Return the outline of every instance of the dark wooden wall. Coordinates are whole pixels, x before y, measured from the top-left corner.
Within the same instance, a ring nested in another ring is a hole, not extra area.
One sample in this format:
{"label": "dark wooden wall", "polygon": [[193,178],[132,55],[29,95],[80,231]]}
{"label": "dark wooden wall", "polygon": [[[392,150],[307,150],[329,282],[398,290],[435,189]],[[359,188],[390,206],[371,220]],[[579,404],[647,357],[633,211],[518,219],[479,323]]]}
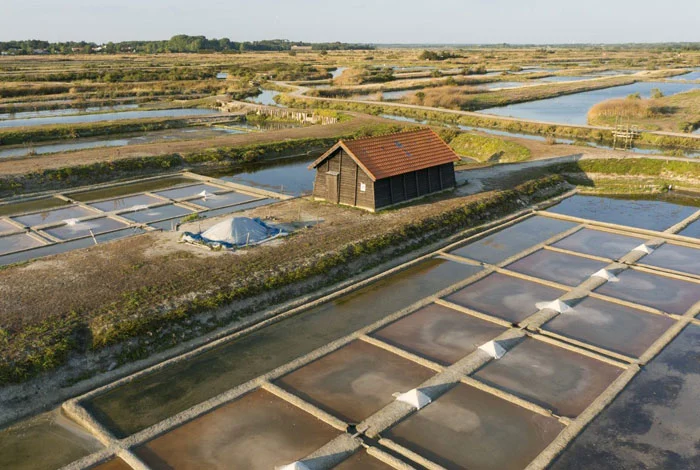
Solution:
{"label": "dark wooden wall", "polygon": [[375,182],[375,208],[377,209],[394,204],[400,203],[417,197],[454,187],[456,183],[453,164],[449,163],[434,167],[379,180]]}
{"label": "dark wooden wall", "polygon": [[[335,153],[317,167],[313,193],[315,197],[322,199],[328,200],[328,192],[326,174],[330,171],[334,171],[339,172],[338,182],[339,188],[339,203],[371,209],[375,209],[374,200],[374,183],[371,179],[355,162],[343,149],[338,149]],[[361,191],[361,185],[365,183],[365,192]]]}
{"label": "dark wooden wall", "polygon": [[[373,182],[368,176],[343,149],[339,149],[317,167],[313,193],[316,198],[329,200],[329,192],[326,173],[331,172],[338,172],[339,203],[354,206],[372,209],[377,209],[410,200],[417,197],[454,187],[456,183],[454,169],[454,165],[451,163],[387,178]],[[366,188],[365,192],[359,191],[363,182]]]}

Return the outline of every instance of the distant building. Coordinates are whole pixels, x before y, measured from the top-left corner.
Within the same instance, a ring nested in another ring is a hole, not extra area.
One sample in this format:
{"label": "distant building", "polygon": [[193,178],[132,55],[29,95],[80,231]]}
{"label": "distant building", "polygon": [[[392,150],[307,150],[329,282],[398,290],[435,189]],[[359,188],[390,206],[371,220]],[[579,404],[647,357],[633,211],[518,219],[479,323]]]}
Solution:
{"label": "distant building", "polygon": [[317,199],[367,209],[373,211],[450,188],[456,185],[454,163],[460,159],[451,148],[435,133],[430,128],[413,131],[347,141],[341,140],[308,167],[316,170],[313,195]]}
{"label": "distant building", "polygon": [[312,46],[304,46],[294,45],[290,47],[292,51],[312,51]]}

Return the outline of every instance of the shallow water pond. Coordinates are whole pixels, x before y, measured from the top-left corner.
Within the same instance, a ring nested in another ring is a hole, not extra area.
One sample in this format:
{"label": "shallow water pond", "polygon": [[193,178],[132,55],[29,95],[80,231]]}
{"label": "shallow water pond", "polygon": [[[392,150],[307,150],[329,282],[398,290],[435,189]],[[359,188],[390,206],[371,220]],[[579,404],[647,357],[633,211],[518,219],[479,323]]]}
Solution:
{"label": "shallow water pond", "polygon": [[445,468],[475,468],[493,470],[525,468],[559,433],[565,427],[554,418],[540,415],[488,393],[464,384],[459,384],[434,402],[409,417],[385,433],[387,437]]}
{"label": "shallow water pond", "polygon": [[23,233],[14,234],[0,237],[0,255],[1,255],[31,248],[42,246],[43,243],[29,235]]}
{"label": "shallow water pond", "polygon": [[179,117],[205,115],[211,115],[217,112],[213,110],[205,109],[188,108],[188,109],[145,110],[141,111],[129,111],[109,113],[74,115],[6,120],[0,120],[0,128],[50,125],[113,121],[131,119],[161,118],[168,117]]}
{"label": "shallow water pond", "polygon": [[575,227],[576,223],[539,216],[534,216],[476,241],[451,251],[452,254],[462,256],[484,262],[496,264],[526,249],[536,245],[558,234]]}
{"label": "shallow water pond", "polygon": [[61,414],[58,409],[32,418],[0,431],[0,468],[16,470],[55,470],[74,461],[101,449],[102,445],[94,438],[76,424]]}
{"label": "shallow water pond", "polygon": [[167,470],[175,468],[182,470],[212,469],[216,470],[235,469],[274,469],[299,460],[322,446],[340,434],[337,430],[295,406],[263,390],[256,390],[187,423],[135,449],[135,453],[154,470]]}
{"label": "shallow water pond", "polygon": [[144,192],[151,192],[172,187],[181,185],[185,183],[193,183],[196,181],[185,177],[175,176],[132,183],[111,187],[86,191],[67,193],[70,198],[82,202],[95,201],[123,196]]}
{"label": "shallow water pond", "polygon": [[636,200],[580,195],[575,195],[548,209],[547,211],[601,222],[610,223],[658,231],[665,230],[696,212],[697,208],[675,204],[663,201],[653,200]]}
{"label": "shallow water pond", "polygon": [[297,196],[309,193],[313,190],[313,184],[315,176],[315,172],[308,169],[308,165],[314,160],[308,159],[304,159],[301,161],[295,160],[276,162],[270,165],[249,166],[238,172],[232,175],[220,177],[223,180],[269,190],[276,192]]}
{"label": "shallow water pond", "polygon": [[477,272],[480,268],[440,259],[431,259],[329,302],[221,345],[209,351],[114,389],[96,398],[86,405],[120,436],[128,435],[284,364],[321,346],[351,333]]}
{"label": "shallow water pond", "polygon": [[76,219],[98,214],[99,213],[76,205],[68,207],[30,214],[20,216],[12,217],[12,219],[18,222],[30,227],[43,225],[51,223],[61,222],[65,220]]}

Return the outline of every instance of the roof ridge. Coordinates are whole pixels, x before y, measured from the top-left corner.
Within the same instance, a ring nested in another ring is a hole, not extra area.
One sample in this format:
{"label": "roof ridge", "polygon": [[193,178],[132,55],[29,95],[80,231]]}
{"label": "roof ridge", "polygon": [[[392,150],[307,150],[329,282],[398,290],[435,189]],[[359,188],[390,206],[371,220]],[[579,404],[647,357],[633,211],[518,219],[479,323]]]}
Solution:
{"label": "roof ridge", "polygon": [[371,139],[376,139],[395,135],[415,133],[424,131],[429,130],[427,131],[435,132],[429,127],[420,127],[422,128],[406,131],[399,131],[385,134],[370,136],[361,137],[349,140],[340,139],[340,141],[347,142],[353,142]]}

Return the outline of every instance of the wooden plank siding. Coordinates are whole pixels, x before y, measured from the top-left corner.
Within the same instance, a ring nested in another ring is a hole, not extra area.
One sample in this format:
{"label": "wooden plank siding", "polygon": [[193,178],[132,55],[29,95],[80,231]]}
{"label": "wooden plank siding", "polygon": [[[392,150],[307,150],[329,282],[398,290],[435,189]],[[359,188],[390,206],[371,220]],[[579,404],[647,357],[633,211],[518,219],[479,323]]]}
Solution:
{"label": "wooden plank siding", "polygon": [[[339,149],[326,160],[317,167],[313,193],[314,197],[325,200],[329,200],[329,189],[326,183],[326,173],[336,171],[339,173],[338,181],[339,191],[339,203],[374,210],[374,182],[356,163],[344,150]],[[365,191],[361,191],[361,188],[364,183]]]}
{"label": "wooden plank siding", "polygon": [[[448,188],[454,187],[456,183],[453,163],[448,163],[426,169],[410,172],[378,180],[374,182],[344,149],[340,148],[317,166],[313,193],[314,197],[332,202],[336,194],[333,188],[329,188],[327,181],[334,181],[332,177],[328,179],[327,174],[337,172],[338,203],[374,210],[400,203]],[[365,191],[360,190],[364,183]]]}

